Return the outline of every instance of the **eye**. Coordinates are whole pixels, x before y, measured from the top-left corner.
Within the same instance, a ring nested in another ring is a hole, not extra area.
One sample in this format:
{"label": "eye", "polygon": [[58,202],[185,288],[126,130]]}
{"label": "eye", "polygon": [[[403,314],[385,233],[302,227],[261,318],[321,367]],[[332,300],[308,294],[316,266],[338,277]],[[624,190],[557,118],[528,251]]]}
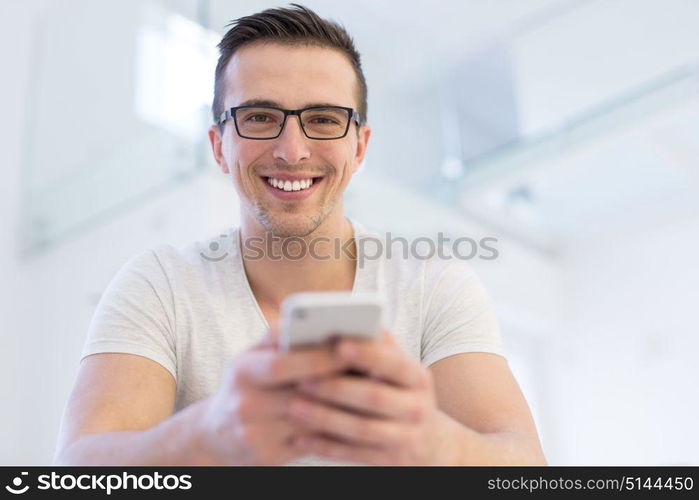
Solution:
{"label": "eye", "polygon": [[340,125],[342,122],[342,120],[335,116],[331,114],[316,114],[316,115],[308,117],[308,122],[320,125]]}
{"label": "eye", "polygon": [[319,120],[326,120],[323,122],[320,123],[322,124],[338,124],[340,123],[336,120],[332,118],[326,117],[319,117],[317,118],[313,118],[312,121]]}
{"label": "eye", "polygon": [[262,120],[258,120],[255,118],[271,118],[267,115],[259,114],[255,114],[250,116],[246,119],[247,121],[260,122],[264,123],[264,121]]}

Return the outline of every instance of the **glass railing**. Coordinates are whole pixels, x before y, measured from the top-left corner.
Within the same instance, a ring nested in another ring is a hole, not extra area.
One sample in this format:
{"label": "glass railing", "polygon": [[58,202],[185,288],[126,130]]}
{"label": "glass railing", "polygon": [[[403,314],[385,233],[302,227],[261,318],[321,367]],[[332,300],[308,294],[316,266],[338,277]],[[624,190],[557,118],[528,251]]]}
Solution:
{"label": "glass railing", "polygon": [[22,251],[29,254],[42,250],[141,204],[211,166],[212,161],[206,132],[211,121],[209,108],[213,89],[213,73],[217,57],[216,44],[221,36],[203,27],[201,2],[195,0],[172,2],[151,0],[110,3],[72,0],[48,5],[36,25],[27,109],[22,222],[20,226]]}
{"label": "glass railing", "polygon": [[530,137],[521,137],[471,160],[464,165],[464,175],[461,181],[462,190],[468,191],[481,188],[483,184],[518,170],[545,164],[555,159],[556,155],[569,153],[573,149],[582,147],[613,132],[618,132],[629,126],[659,118],[664,114],[679,108],[685,108],[699,105],[699,64],[685,66],[639,86],[625,94],[612,99],[584,112],[572,117],[564,123]]}

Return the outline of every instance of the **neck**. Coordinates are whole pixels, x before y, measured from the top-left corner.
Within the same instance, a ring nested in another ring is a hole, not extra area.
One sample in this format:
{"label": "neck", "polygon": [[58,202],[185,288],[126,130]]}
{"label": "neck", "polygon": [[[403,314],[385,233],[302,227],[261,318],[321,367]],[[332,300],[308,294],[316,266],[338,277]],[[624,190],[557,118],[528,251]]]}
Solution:
{"label": "neck", "polygon": [[276,237],[262,226],[253,217],[243,217],[240,230],[244,268],[252,291],[261,307],[265,308],[278,309],[281,302],[287,295],[302,291],[313,291],[352,290],[356,271],[356,248],[352,226],[342,211],[332,212],[315,231],[303,237],[299,236],[288,238]]}

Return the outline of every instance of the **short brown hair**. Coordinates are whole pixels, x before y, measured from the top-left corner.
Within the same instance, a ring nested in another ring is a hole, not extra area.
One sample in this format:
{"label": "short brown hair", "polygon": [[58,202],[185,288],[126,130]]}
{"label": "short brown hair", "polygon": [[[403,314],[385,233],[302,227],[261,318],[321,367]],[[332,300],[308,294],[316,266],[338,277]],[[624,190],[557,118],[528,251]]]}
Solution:
{"label": "short brown hair", "polygon": [[235,52],[244,45],[254,42],[272,42],[290,46],[306,45],[339,49],[346,55],[352,64],[358,81],[358,111],[363,125],[367,121],[367,84],[361,67],[360,56],[355,47],[352,39],[343,26],[335,22],[323,19],[311,10],[298,4],[292,3],[293,8],[281,8],[267,9],[258,13],[231,21],[226,27],[233,25],[217,46],[220,54],[215,72],[214,96],[212,107],[214,123],[218,123],[219,118],[223,111],[223,101],[226,92],[224,74],[226,66]]}

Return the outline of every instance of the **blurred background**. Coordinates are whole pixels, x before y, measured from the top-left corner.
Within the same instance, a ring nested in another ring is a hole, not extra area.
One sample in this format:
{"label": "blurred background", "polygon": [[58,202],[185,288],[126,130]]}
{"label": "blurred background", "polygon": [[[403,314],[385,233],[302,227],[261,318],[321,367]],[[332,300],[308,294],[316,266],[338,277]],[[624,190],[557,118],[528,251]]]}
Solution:
{"label": "blurred background", "polygon": [[[368,120],[373,129],[366,160],[345,194],[347,212],[371,229],[413,236],[443,233],[451,237],[497,237],[498,259],[471,261],[496,302],[509,362],[529,402],[550,464],[613,465],[699,464],[698,400],[699,299],[699,2],[692,0],[482,0],[478,1],[376,0],[332,1],[308,0],[303,4],[346,26],[360,51],[369,87]],[[87,327],[102,290],[129,257],[156,243],[182,244],[214,236],[240,220],[234,187],[216,168],[207,138],[218,42],[230,20],[285,3],[246,0],[0,1],[0,110],[0,318],[1,464],[50,464],[63,407],[76,375]]]}

